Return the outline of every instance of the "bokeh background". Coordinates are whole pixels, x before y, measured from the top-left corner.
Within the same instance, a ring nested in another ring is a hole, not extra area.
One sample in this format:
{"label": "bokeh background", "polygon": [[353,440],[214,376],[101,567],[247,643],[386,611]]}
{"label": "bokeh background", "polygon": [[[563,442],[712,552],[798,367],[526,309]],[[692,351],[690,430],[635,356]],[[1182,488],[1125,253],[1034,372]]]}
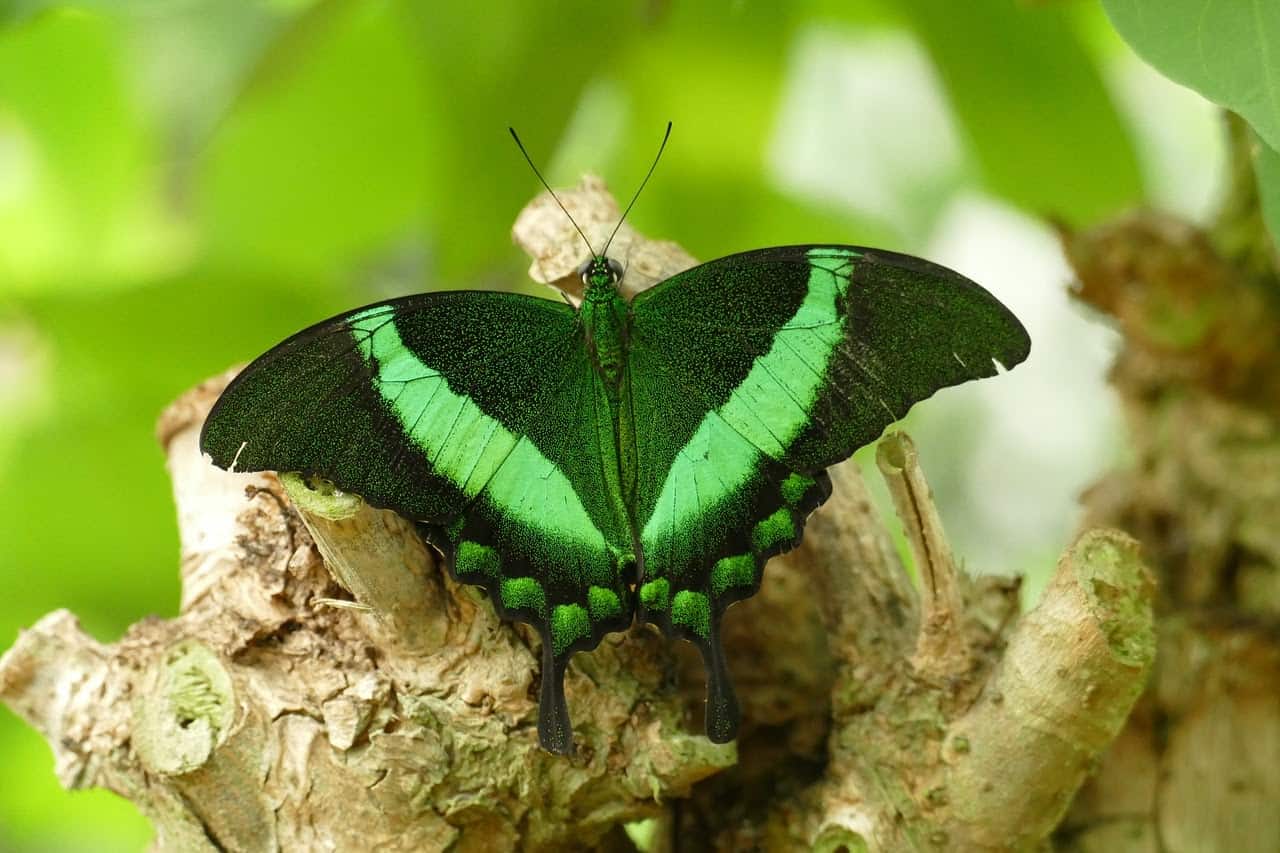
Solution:
{"label": "bokeh background", "polygon": [[[333,312],[404,292],[461,287],[535,289],[508,229],[538,187],[505,131],[514,124],[554,184],[593,170],[625,197],[643,176],[668,118],[676,127],[662,163],[631,218],[646,234],[677,240],[701,259],[776,243],[828,241],[866,244],[926,255],[983,282],[1022,317],[1034,340],[1032,358],[1008,376],[943,392],[908,417],[958,551],[971,571],[1026,572],[1032,599],[1076,524],[1075,495],[1125,454],[1122,430],[1104,381],[1113,333],[1068,301],[1068,276],[1051,223],[1084,226],[1144,204],[1203,219],[1212,212],[1223,174],[1223,131],[1213,106],[1151,70],[1123,44],[1097,3],[922,0],[775,2],[582,2],[503,4],[477,16],[462,5],[372,0],[156,0],[66,4],[0,0],[0,650],[48,610],[69,607],[99,639],[114,640],[133,620],[176,612],[178,543],[167,478],[152,428],[162,407],[188,387]],[[62,792],[42,738],[0,707],[0,850],[138,851],[150,841],[150,828],[131,805],[105,792]]]}

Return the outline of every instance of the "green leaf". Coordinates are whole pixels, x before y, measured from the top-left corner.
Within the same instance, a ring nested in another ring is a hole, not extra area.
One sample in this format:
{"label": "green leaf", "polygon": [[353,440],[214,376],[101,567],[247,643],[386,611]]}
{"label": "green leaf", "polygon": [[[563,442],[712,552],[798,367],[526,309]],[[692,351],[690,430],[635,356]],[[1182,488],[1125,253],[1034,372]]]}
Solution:
{"label": "green leaf", "polygon": [[1264,218],[1274,241],[1280,244],[1280,151],[1261,143],[1255,161],[1259,194]]}
{"label": "green leaf", "polygon": [[961,11],[950,0],[906,0],[901,7],[937,66],[959,122],[968,137],[988,188],[1034,213],[1052,213],[1076,222],[1087,222],[1134,202],[1142,196],[1142,181],[1136,154],[1098,71],[1077,34],[1069,9],[1053,6],[1029,6],[1001,0],[974,0]]}
{"label": "green leaf", "polygon": [[181,228],[167,218],[161,200],[162,187],[151,165],[159,140],[132,96],[125,29],[117,20],[93,14],[55,9],[15,26],[0,29],[0,202],[0,293],[48,290],[87,290],[96,284],[119,284],[170,266],[183,252]]}
{"label": "green leaf", "polygon": [[424,107],[419,68],[401,17],[389,3],[320,4],[281,36],[212,140],[199,180],[199,212],[215,255],[226,261],[305,276],[320,276],[344,270],[406,234],[419,216],[426,186],[425,165],[431,158],[431,119]]}
{"label": "green leaf", "polygon": [[1137,53],[1171,79],[1195,89],[1209,99],[1242,115],[1273,149],[1280,149],[1280,4],[1264,0],[1103,0],[1103,6],[1118,31]]}

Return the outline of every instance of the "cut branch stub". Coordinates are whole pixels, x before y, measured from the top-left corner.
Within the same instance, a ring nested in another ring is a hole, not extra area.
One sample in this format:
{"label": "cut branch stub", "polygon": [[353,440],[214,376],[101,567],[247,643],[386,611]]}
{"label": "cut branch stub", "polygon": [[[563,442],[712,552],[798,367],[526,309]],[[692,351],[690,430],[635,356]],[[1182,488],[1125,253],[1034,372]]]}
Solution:
{"label": "cut branch stub", "polygon": [[426,654],[440,647],[445,641],[452,607],[433,553],[417,536],[411,524],[395,513],[369,507],[357,496],[344,493],[316,477],[309,482],[296,474],[284,474],[281,482],[338,583],[373,615],[369,630],[383,642],[401,644],[409,651]]}
{"label": "cut branch stub", "polygon": [[193,641],[180,641],[154,662],[134,705],[134,745],[142,762],[154,773],[166,775],[181,775],[202,767],[225,738],[236,713],[235,694],[230,676],[216,653],[206,645]]}
{"label": "cut branch stub", "polygon": [[902,521],[920,579],[920,623],[912,665],[922,678],[943,680],[966,673],[972,666],[970,650],[962,627],[963,607],[961,588],[953,556],[927,482],[920,467],[914,443],[905,433],[895,432],[883,437],[877,448],[877,463],[887,485],[897,514]]}

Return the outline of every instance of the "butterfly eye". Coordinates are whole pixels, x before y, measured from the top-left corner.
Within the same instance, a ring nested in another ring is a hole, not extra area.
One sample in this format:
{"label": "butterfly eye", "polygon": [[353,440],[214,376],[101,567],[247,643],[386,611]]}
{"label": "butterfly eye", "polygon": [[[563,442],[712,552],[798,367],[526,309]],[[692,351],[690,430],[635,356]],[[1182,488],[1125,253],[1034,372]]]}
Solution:
{"label": "butterfly eye", "polygon": [[607,262],[609,270],[612,274],[614,283],[620,281],[624,273],[624,270],[621,264],[617,261],[610,258]]}

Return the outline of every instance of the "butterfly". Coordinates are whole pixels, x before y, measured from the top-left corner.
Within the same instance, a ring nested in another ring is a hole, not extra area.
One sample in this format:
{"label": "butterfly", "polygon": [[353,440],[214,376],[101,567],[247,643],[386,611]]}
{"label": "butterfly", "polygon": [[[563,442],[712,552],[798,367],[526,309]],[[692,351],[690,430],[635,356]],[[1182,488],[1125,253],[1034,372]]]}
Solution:
{"label": "butterfly", "polygon": [[532,624],[543,639],[538,733],[542,748],[571,753],[574,737],[562,685],[570,657],[640,620],[699,647],[707,670],[706,735],[716,743],[733,740],[741,719],[718,634],[726,607],[757,592],[767,560],[800,544],[806,518],[832,494],[827,468],[845,459],[938,389],[1010,369],[1029,355],[1030,338],[1015,316],[986,290],[956,272],[915,257],[866,247],[821,244],[766,248],[723,257],[675,274],[627,302],[618,290],[625,271],[604,246],[578,269],[585,289],[580,305],[504,292],[459,291],[417,294],[361,307],[300,331],[255,360],[228,385],[203,425],[200,446],[220,468],[314,474],[414,522],[456,580],[485,588],[499,616]]}

